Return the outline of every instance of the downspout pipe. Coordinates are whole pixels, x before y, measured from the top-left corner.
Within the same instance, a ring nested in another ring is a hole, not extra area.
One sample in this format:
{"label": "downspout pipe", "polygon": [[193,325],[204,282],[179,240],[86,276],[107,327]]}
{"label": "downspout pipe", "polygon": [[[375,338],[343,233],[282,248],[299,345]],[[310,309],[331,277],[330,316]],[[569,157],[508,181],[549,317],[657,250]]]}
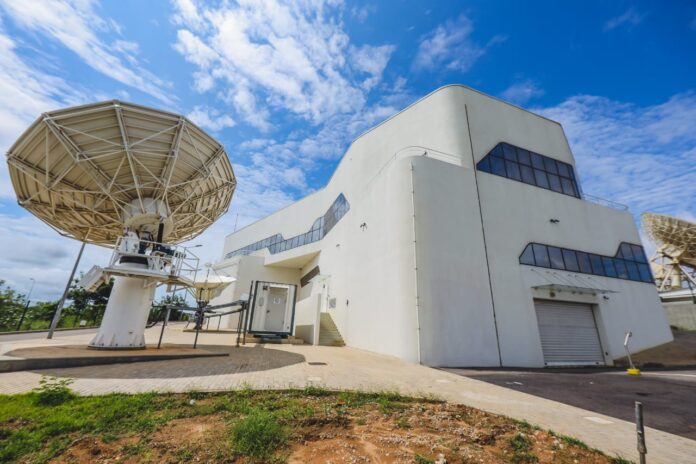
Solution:
{"label": "downspout pipe", "polygon": [[417,362],[421,365],[421,349],[420,340],[421,336],[420,317],[420,306],[418,286],[418,271],[417,248],[416,208],[415,197],[414,166],[412,161],[410,162],[411,178],[411,191],[412,213],[413,238],[414,282],[415,305],[416,315],[416,328],[417,334],[416,338],[417,358]]}

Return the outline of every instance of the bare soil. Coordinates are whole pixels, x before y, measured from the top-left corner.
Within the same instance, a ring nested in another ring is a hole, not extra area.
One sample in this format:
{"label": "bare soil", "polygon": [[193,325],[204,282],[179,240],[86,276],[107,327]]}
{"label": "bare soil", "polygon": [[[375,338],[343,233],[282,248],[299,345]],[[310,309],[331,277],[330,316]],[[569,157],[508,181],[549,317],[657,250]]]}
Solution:
{"label": "bare soil", "polygon": [[179,462],[222,463],[285,462],[292,464],[312,463],[431,463],[442,457],[449,463],[612,463],[612,459],[577,442],[504,417],[490,414],[465,406],[433,401],[406,399],[386,402],[346,402],[337,394],[322,396],[308,396],[295,399],[292,407],[297,411],[310,411],[288,416],[279,415],[289,434],[289,441],[271,460],[259,461],[231,453],[230,426],[242,416],[226,411],[216,411],[213,400],[204,399],[196,405],[205,414],[172,419],[153,432],[120,436],[106,440],[102,437],[88,436],[75,439],[67,450],[50,461],[57,463],[172,463]]}

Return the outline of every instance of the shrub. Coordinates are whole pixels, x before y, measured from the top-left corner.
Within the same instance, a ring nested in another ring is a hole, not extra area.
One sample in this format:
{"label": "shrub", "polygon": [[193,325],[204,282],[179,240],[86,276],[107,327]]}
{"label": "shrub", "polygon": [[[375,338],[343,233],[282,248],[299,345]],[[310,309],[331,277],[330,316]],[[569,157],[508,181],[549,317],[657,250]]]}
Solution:
{"label": "shrub", "polygon": [[268,459],[281,447],[285,444],[288,438],[287,432],[274,415],[268,412],[260,410],[252,410],[248,416],[234,425],[232,428],[233,448],[235,452],[253,458],[263,460]]}
{"label": "shrub", "polygon": [[538,462],[538,458],[529,451],[532,449],[532,443],[530,439],[526,434],[519,433],[510,439],[510,444],[513,449],[512,462],[516,464],[529,463],[534,463]]}
{"label": "shrub", "polygon": [[59,379],[55,377],[42,377],[40,381],[40,387],[33,390],[36,394],[36,400],[37,404],[45,406],[55,406],[66,402],[76,397],[75,393],[68,387],[73,381],[73,379],[66,379],[68,378]]}

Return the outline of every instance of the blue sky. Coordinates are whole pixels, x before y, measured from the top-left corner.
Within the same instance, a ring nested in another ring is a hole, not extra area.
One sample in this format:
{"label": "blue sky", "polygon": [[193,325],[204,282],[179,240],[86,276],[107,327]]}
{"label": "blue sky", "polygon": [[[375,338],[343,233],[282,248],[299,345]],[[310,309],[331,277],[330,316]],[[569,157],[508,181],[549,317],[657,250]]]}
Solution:
{"label": "blue sky", "polygon": [[[463,83],[562,122],[575,156],[585,192],[629,205],[634,216],[649,210],[696,219],[696,4],[685,1],[662,2],[592,1],[572,2],[418,1],[352,2],[337,0],[208,2],[192,1],[3,0],[0,4],[0,144],[4,152],[40,112],[64,106],[116,98],[183,113],[216,136],[226,146],[240,183],[229,213],[198,239],[204,261],[220,257],[224,235],[323,186],[353,138],[436,88],[449,83]],[[79,245],[63,238],[16,206],[5,165],[0,170],[0,277],[20,289],[28,287],[30,277],[38,278],[35,297],[57,298]],[[81,269],[103,263],[109,252],[89,246]]]}

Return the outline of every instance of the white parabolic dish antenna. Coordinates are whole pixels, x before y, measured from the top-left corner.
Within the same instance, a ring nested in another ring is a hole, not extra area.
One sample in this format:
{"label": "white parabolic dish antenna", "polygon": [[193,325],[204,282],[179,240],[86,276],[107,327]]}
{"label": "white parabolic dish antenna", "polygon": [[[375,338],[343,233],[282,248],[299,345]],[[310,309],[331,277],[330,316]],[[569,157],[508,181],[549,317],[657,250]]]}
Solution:
{"label": "white parabolic dish antenna", "polygon": [[644,213],[641,218],[643,228],[651,238],[659,246],[651,262],[658,285],[658,290],[663,291],[681,289],[685,283],[696,287],[696,280],[694,274],[696,270],[696,224],[685,220],[665,215],[650,213]]}
{"label": "white parabolic dish antenna", "polygon": [[225,149],[221,144],[183,116],[138,105],[116,101],[108,101],[44,113],[18,139],[7,154],[10,175],[19,204],[63,235],[85,242],[112,247],[122,252],[109,266],[116,280],[99,333],[89,346],[115,349],[144,347],[144,329],[156,284],[176,276],[176,261],[183,254],[166,245],[179,243],[199,235],[227,210],[236,186],[235,176]]}

